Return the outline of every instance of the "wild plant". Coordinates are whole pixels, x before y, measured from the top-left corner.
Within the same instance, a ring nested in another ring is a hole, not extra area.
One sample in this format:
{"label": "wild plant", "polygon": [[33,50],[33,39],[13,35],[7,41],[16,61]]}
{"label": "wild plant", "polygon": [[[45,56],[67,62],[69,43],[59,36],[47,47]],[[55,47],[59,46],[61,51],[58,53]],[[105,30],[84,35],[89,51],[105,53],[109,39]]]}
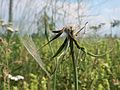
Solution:
{"label": "wild plant", "polygon": [[74,51],[75,53],[74,48],[76,45],[77,49],[81,50],[84,54],[89,55],[94,57],[98,57],[106,55],[106,53],[109,53],[107,52],[105,53],[100,55],[96,55],[89,52],[83,47],[81,47],[78,43],[76,39],[76,37],[83,28],[84,30],[84,27],[85,27],[87,23],[86,22],[85,26],[79,30],[79,31],[75,33],[74,31],[75,31],[72,26],[63,27],[63,29],[56,31],[52,31],[53,33],[57,33],[49,42],[42,46],[43,47],[47,45],[51,42],[56,39],[64,32],[65,32],[67,36],[64,41],[63,43],[59,48],[52,58],[56,57],[57,55],[61,53],[63,49],[65,49],[69,47],[70,49],[70,54],[72,58],[73,67],[74,75],[74,85],[75,83],[74,87],[75,85],[75,90],[78,90],[78,72],[77,68],[78,68],[77,64],[77,60],[75,59],[75,55]]}

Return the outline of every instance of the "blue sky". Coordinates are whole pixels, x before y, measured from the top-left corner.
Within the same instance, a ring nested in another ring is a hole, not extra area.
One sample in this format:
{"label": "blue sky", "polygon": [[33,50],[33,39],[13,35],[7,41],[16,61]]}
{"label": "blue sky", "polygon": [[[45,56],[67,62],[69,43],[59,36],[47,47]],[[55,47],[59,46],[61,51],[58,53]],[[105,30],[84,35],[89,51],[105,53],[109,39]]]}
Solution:
{"label": "blue sky", "polygon": [[[71,22],[75,24],[78,24],[78,14],[76,10],[78,6],[78,5],[77,1],[82,1],[83,3],[83,5],[81,5],[82,9],[80,11],[80,15],[84,14],[85,15],[91,15],[88,17],[83,18],[83,25],[86,21],[89,22],[89,25],[95,25],[101,23],[107,23],[106,27],[104,28],[107,32],[110,22],[114,19],[119,19],[120,17],[120,4],[119,6],[120,0],[66,0],[65,1],[65,3],[63,3],[64,0],[60,0],[58,1],[56,6],[57,8],[56,12],[58,13],[54,19],[56,19],[55,22],[57,26],[55,27],[60,27],[60,28],[67,24]],[[52,0],[15,0],[15,3],[13,4],[16,4],[14,10],[14,21],[18,22],[18,21],[23,23],[22,24],[29,27],[27,23],[27,25],[25,24],[23,24],[24,21],[23,20],[28,20],[28,22],[31,26],[30,18],[33,18],[32,21],[34,18],[35,13],[38,17],[43,14],[39,13],[43,7],[47,4],[48,4],[48,10],[47,12],[50,16],[51,14],[51,10],[54,6],[52,7],[53,2],[50,1]],[[6,13],[8,9],[7,10],[8,6],[6,2],[5,5],[1,6],[3,8],[0,8],[0,19],[1,17],[5,20],[7,20],[8,14]],[[66,11],[66,17],[64,17],[64,11]],[[26,5],[25,2],[28,2],[29,5]],[[7,2],[9,0],[2,0]],[[119,32],[114,30],[115,34],[117,32]],[[70,8],[68,4],[68,2],[70,4]],[[25,19],[22,18],[25,16],[26,16]],[[16,22],[15,25],[16,26],[18,26]],[[23,10],[25,11],[23,14]],[[64,18],[64,22],[63,24],[63,20]],[[56,1],[54,0],[53,0],[54,2]],[[32,3],[29,2],[32,1]],[[75,20],[76,18],[77,22]],[[62,6],[63,4],[63,8]],[[22,26],[21,24],[20,26]],[[32,27],[34,28],[34,26]],[[32,30],[34,31],[36,30]],[[20,3],[17,3],[18,2]]]}
{"label": "blue sky", "polygon": [[[94,19],[100,21],[100,20],[102,21],[103,19],[103,21],[107,20],[105,21],[109,20],[107,21],[114,19],[119,19],[120,15],[120,0],[65,0],[66,1],[64,2],[68,2],[73,5],[70,6],[76,6],[74,5],[77,1],[81,1],[85,3],[87,7],[88,11],[87,14],[85,11],[85,14],[92,15],[95,17],[92,17],[93,20],[91,21],[94,21]],[[47,3],[51,3],[46,1],[51,1],[49,0],[32,0],[38,3],[39,4],[40,4],[40,5],[41,6],[37,5],[42,8],[41,4],[40,3],[43,2]],[[73,10],[69,11],[64,7],[65,9],[63,10],[65,10],[71,13],[71,14],[74,13],[75,15],[76,11],[73,11],[76,10],[72,8],[76,8],[74,7],[69,9],[73,9]],[[30,1],[28,0],[21,0],[21,2],[23,5],[22,1]],[[25,7],[28,8],[33,7],[37,8],[34,6],[28,6],[30,7]],[[17,12],[22,10],[19,10],[22,9],[22,6],[21,8],[19,7],[21,9],[17,10],[16,10]],[[60,0],[57,2],[62,1],[60,2],[64,1],[64,0]],[[8,16],[6,15],[8,14],[4,15],[2,16]],[[62,10],[58,10],[56,11],[60,11]],[[14,16],[16,14],[15,12]],[[20,0],[15,0],[18,1]],[[2,11],[4,11],[3,9]],[[95,14],[96,16],[94,16]]]}
{"label": "blue sky", "polygon": [[[97,25],[101,23],[106,23],[106,24],[102,30],[99,32],[102,32],[102,34],[105,33],[110,34],[110,22],[114,20],[115,19],[116,19],[120,20],[120,0],[83,0],[87,7],[87,11],[88,9],[87,14],[85,11],[85,14],[91,15],[87,17],[82,20],[88,21],[90,27],[92,25]],[[118,29],[117,27],[113,29],[113,34],[117,34],[120,35],[120,32],[119,27]],[[78,1],[76,0],[71,0],[70,3],[75,3]],[[82,0],[78,0],[80,1]]]}
{"label": "blue sky", "polygon": [[90,0],[92,1],[90,3],[93,8],[92,11],[92,13],[99,13],[99,14],[104,16],[108,16],[108,18],[112,18],[110,19],[114,18],[112,19],[117,18],[119,19],[120,15],[120,0],[92,0],[94,1]]}
{"label": "blue sky", "polygon": [[[90,15],[91,15],[91,16],[84,19],[85,20],[89,22],[89,25],[96,25],[102,23],[106,23],[106,25],[103,30],[100,31],[103,32],[104,32],[109,34],[110,32],[110,22],[114,20],[115,19],[116,19],[120,20],[120,0],[80,0],[78,1],[82,1],[87,5],[88,9],[88,12],[90,12],[86,14]],[[113,29],[113,33],[116,34],[118,34],[119,36],[120,32],[119,27],[118,29],[117,27]],[[71,3],[75,3],[79,0],[66,0]]]}
{"label": "blue sky", "polygon": [[[95,18],[95,21],[102,22],[109,22],[113,20],[114,19],[119,19],[120,17],[120,0],[66,0],[66,2],[68,2],[74,5],[76,3],[79,1],[83,1],[81,2],[85,3],[86,7],[87,7],[88,11],[84,13],[87,15],[87,14],[92,16],[93,14],[93,17],[91,17],[87,20],[93,21],[91,22],[93,25],[94,21]],[[75,15],[74,9],[73,12]],[[72,13],[72,9],[70,12]],[[59,0],[62,1],[64,0]]]}
{"label": "blue sky", "polygon": [[[94,6],[92,10],[90,11],[93,13],[99,13],[99,17],[103,18],[102,19],[96,18],[100,21],[99,22],[101,21],[102,23],[102,21],[108,23],[108,24],[115,19],[116,19],[120,20],[120,0],[93,0],[94,2],[94,3],[98,3],[97,7],[96,5],[95,7],[93,3],[92,3],[90,4]],[[113,31],[114,34],[120,34],[120,29],[119,28],[115,28]],[[110,28],[107,27],[105,28],[107,33],[109,33],[110,29]]]}

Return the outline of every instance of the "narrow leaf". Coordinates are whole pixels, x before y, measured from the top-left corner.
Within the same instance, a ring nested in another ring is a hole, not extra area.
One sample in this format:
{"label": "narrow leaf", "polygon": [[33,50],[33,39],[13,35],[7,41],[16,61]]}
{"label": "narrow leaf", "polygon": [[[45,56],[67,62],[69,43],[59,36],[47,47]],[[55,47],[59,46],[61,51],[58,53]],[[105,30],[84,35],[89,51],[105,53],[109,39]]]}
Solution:
{"label": "narrow leaf", "polygon": [[52,58],[56,57],[63,49],[67,44],[68,40],[67,38],[66,38],[63,43],[60,47]]}
{"label": "narrow leaf", "polygon": [[62,30],[55,31],[51,31],[54,33],[58,33],[63,32],[63,28]]}
{"label": "narrow leaf", "polygon": [[75,34],[76,37],[79,33],[79,32],[83,30],[88,22],[84,23],[86,24]]}
{"label": "narrow leaf", "polygon": [[80,47],[76,40],[75,41],[74,37],[69,33],[68,32],[70,39],[72,39],[75,44],[76,45],[79,50],[80,48]]}
{"label": "narrow leaf", "polygon": [[100,57],[104,56],[109,53],[114,49],[112,47],[112,49],[102,54],[95,55],[95,54],[88,52],[86,53],[89,55],[95,57]]}
{"label": "narrow leaf", "polygon": [[59,37],[62,33],[61,31],[60,33],[59,33],[55,36],[49,41],[44,45],[42,47],[46,46],[47,45],[51,42]]}
{"label": "narrow leaf", "polygon": [[80,49],[81,48],[75,39],[73,37],[73,40],[78,49]]}
{"label": "narrow leaf", "polygon": [[97,54],[97,55],[86,51],[84,47],[80,47],[81,50],[87,54],[93,57],[100,57],[104,56],[109,53],[113,50],[113,48],[110,50],[102,54]]}
{"label": "narrow leaf", "polygon": [[71,54],[72,56],[74,51],[73,50],[73,41],[74,40],[70,39],[70,46]]}

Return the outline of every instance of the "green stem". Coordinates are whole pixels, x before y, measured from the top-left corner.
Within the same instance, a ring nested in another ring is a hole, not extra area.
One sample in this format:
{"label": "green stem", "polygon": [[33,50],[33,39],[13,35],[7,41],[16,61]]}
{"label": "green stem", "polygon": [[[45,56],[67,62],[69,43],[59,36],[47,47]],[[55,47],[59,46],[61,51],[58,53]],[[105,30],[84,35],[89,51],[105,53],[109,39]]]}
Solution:
{"label": "green stem", "polygon": [[[47,41],[48,42],[49,42],[49,38],[48,27],[48,17],[46,11],[44,13],[44,22],[45,34]],[[53,54],[53,51],[51,47],[51,44],[49,44],[50,49],[52,52]]]}
{"label": "green stem", "polygon": [[[48,43],[49,41],[49,36],[47,28],[48,26],[48,17],[46,13],[46,10],[44,13],[44,22],[45,30],[45,34],[47,41]],[[56,70],[53,77],[53,90],[56,90],[56,82],[57,84],[56,79]],[[50,43],[49,45],[50,49],[54,56],[54,54],[53,50]],[[57,63],[56,59],[55,61],[55,65]]]}
{"label": "green stem", "polygon": [[74,71],[73,69],[74,73],[74,80],[75,86],[75,90],[78,90],[78,79],[77,66],[75,59],[73,47],[73,40],[70,40],[70,46],[71,54],[73,63],[73,67]]}
{"label": "green stem", "polygon": [[53,90],[56,90],[56,72],[55,70],[54,77],[53,88]]}

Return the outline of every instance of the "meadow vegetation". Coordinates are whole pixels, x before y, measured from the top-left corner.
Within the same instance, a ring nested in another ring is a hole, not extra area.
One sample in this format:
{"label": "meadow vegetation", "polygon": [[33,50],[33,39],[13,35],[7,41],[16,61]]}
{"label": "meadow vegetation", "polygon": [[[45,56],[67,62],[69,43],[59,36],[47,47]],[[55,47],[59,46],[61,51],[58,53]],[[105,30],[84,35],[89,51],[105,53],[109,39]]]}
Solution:
{"label": "meadow vegetation", "polygon": [[[67,39],[65,39],[64,35],[60,37],[55,33],[59,31],[54,31],[56,27],[54,18],[56,14],[53,10],[51,17],[47,11],[49,11],[49,4],[46,5],[43,10],[36,14],[32,16],[32,9],[35,10],[29,6],[33,4],[27,0],[26,0],[27,4],[25,4],[24,9],[21,18],[18,18],[19,30],[15,30],[16,22],[12,19],[15,19],[14,11],[12,14],[12,0],[9,6],[8,24],[4,23],[4,19],[0,17],[0,90],[120,90],[120,38],[112,35],[113,30],[112,29],[120,25],[120,20],[113,20],[110,27],[111,35],[101,36],[97,32],[106,24],[101,22],[98,26],[94,25],[88,28],[93,30],[93,34],[88,35],[90,36],[82,37],[82,36],[75,38],[72,32],[68,33]],[[37,26],[37,32],[32,34],[30,30],[34,31]],[[5,6],[4,5],[2,0],[1,7]],[[68,42],[69,42],[68,46],[64,42]],[[20,5],[22,4],[16,4],[16,7]],[[66,18],[64,14],[62,19]],[[32,23],[29,22],[30,18],[31,18]],[[15,9],[20,11],[19,8],[15,8]],[[38,4],[34,4],[34,8]],[[80,27],[85,24],[83,22]],[[32,25],[36,25],[36,27],[32,27]],[[37,20],[35,23],[33,19]],[[31,10],[30,14],[28,12]],[[35,19],[33,17],[36,15]],[[53,42],[48,42],[51,40]],[[64,40],[68,40],[69,41],[64,41]],[[52,6],[52,10],[54,9]],[[26,35],[27,29],[28,31]],[[53,31],[55,35],[52,33]],[[50,5],[51,7],[51,2]],[[89,25],[89,20],[88,23]]]}
{"label": "meadow vegetation", "polygon": [[[45,63],[45,67],[50,74],[53,78],[49,79],[49,78],[46,74],[40,67],[26,49],[20,40],[20,39],[16,32],[11,38],[5,35],[1,35],[0,40],[0,90],[48,90],[53,89],[54,85],[52,84],[56,83],[56,89],[59,90],[63,89],[64,90],[73,90],[74,86],[74,80],[73,69],[72,60],[70,56],[69,50],[67,51],[63,57],[60,57],[56,59],[51,59],[51,58],[60,46],[64,39],[62,37],[57,40],[56,40],[51,43],[51,47],[49,45],[42,48],[43,44],[47,42],[47,41],[44,36],[40,36],[36,35],[32,36],[35,44],[39,50],[38,54],[39,53],[43,62]],[[120,59],[119,55],[120,51],[120,42],[119,38],[105,37],[107,38],[102,38],[98,40],[94,40],[94,38],[86,38],[85,37],[84,42],[80,42],[79,38],[78,41],[81,44],[79,45],[84,47],[89,51],[95,54],[99,54],[104,53],[112,48],[113,48],[111,52],[101,57],[93,57],[88,55],[81,51],[76,48],[75,49],[75,57],[77,61],[78,77],[78,82],[79,90],[119,90],[120,88],[120,81],[119,83],[120,77]],[[19,81],[12,80],[8,78],[8,74],[10,74],[14,76],[17,75],[21,75],[25,78],[22,80],[17,80]],[[54,78],[56,79],[56,82],[54,82]],[[55,67],[56,71],[54,72]],[[56,74],[55,78],[54,74]],[[52,48],[52,52],[51,49],[49,48]],[[55,66],[58,65],[58,67]]]}

